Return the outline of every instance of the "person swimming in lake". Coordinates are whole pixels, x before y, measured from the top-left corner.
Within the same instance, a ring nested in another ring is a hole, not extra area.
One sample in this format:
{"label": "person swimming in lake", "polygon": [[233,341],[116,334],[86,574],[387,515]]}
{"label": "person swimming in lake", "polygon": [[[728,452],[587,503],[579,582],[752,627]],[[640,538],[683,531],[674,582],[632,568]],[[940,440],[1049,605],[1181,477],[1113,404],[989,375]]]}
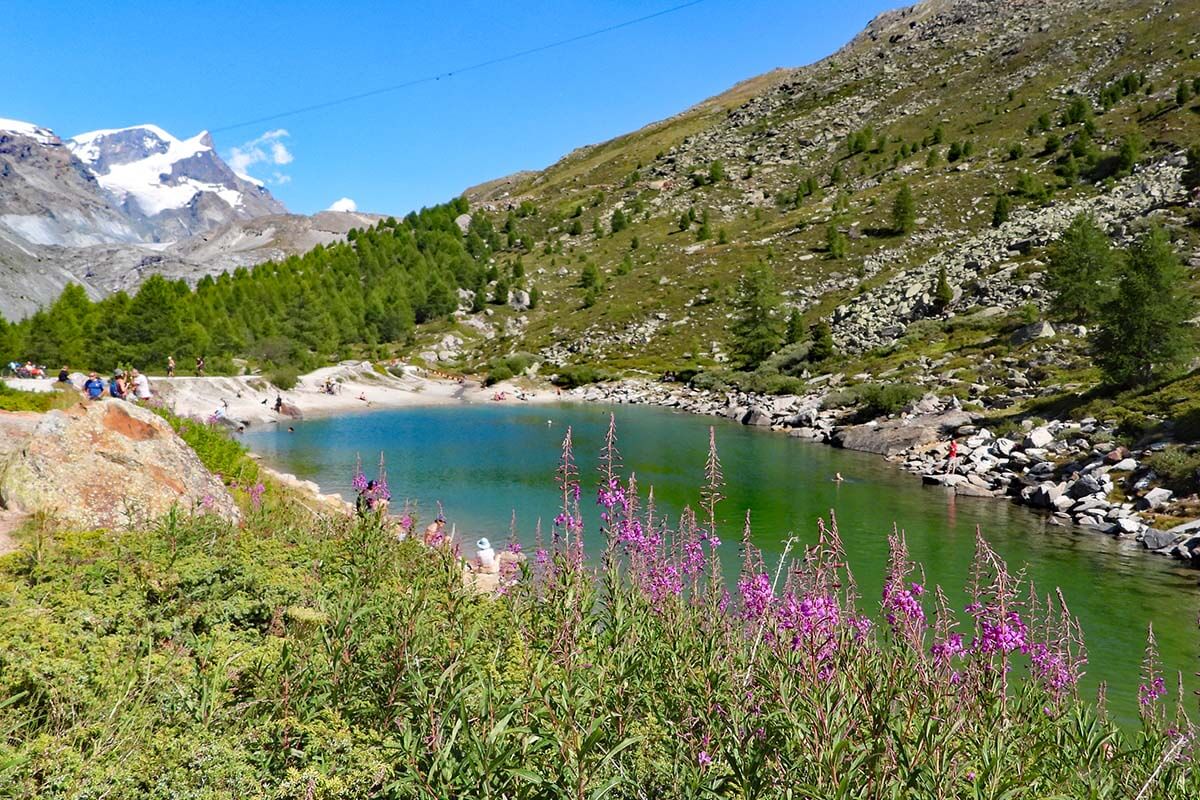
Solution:
{"label": "person swimming in lake", "polygon": [[844,479],[840,472],[836,472],[833,481],[836,483],[840,483],[844,481]]}

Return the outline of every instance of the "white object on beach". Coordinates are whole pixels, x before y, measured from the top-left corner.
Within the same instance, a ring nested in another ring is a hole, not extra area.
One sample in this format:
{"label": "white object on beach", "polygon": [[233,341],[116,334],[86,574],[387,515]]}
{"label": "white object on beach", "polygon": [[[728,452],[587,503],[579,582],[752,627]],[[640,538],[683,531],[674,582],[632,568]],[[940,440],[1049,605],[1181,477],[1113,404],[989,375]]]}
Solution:
{"label": "white object on beach", "polygon": [[489,570],[495,567],[496,563],[495,558],[495,552],[487,538],[481,538],[476,542],[477,552],[477,557],[482,568]]}

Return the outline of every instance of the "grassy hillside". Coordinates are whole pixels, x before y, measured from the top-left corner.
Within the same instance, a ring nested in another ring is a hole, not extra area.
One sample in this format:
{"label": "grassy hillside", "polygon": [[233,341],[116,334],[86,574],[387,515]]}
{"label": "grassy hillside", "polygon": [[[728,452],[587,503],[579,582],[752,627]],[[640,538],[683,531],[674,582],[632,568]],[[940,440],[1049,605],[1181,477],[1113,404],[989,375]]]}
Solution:
{"label": "grassy hillside", "polygon": [[[1200,141],[1200,104],[1192,93],[1200,74],[1200,3],[1189,0],[1162,3],[1072,2],[933,2],[885,15],[838,53],[808,68],[772,71],[674,117],[611,141],[576,151],[543,172],[525,173],[468,191],[474,214],[488,216],[510,245],[494,257],[495,277],[539,293],[537,307],[524,313],[497,304],[480,324],[459,325],[463,369],[486,369],[488,360],[523,350],[554,366],[586,362],[619,370],[678,371],[719,365],[729,354],[734,283],[752,264],[768,264],[788,306],[802,312],[804,324],[829,319],[841,358],[831,369],[849,374],[930,374],[921,357],[978,372],[979,353],[1030,360],[1028,348],[1012,350],[1006,334],[1044,313],[1043,250],[1076,211],[1095,211],[1118,245],[1126,243],[1149,219],[1166,223],[1185,262],[1200,242],[1195,208],[1186,208],[1179,180],[1185,148]],[[1055,380],[1086,386],[1094,381],[1080,335],[1051,342],[1059,353]],[[944,260],[956,297],[947,315],[920,308],[920,296],[932,292],[937,260]],[[893,232],[892,202],[903,184],[916,200],[915,229],[906,235]],[[888,305],[911,284],[917,288],[917,307],[898,314]],[[1004,196],[1010,221],[993,229],[996,202]],[[964,325],[962,318],[987,308],[989,315]]]}

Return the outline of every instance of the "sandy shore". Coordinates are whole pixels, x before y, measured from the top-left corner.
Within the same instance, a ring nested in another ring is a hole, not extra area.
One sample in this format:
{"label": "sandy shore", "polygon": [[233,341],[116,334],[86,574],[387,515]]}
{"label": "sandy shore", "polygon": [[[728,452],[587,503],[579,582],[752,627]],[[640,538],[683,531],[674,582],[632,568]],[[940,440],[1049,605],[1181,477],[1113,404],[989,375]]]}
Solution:
{"label": "sandy shore", "polygon": [[[303,417],[323,416],[374,409],[476,403],[548,403],[572,399],[564,392],[561,397],[554,389],[520,387],[510,382],[484,387],[477,381],[459,382],[426,376],[411,368],[401,377],[379,370],[367,361],[348,361],[305,374],[291,390],[279,390],[260,376],[214,377],[180,377],[150,376],[152,391],[179,416],[207,419],[217,412],[234,422],[248,425],[285,424],[296,419],[296,410]],[[56,382],[52,379],[7,379],[10,386],[28,391],[51,391]],[[283,399],[284,413],[274,412],[276,397]],[[337,387],[334,395],[323,391],[327,381]],[[497,401],[501,393],[505,399]]]}

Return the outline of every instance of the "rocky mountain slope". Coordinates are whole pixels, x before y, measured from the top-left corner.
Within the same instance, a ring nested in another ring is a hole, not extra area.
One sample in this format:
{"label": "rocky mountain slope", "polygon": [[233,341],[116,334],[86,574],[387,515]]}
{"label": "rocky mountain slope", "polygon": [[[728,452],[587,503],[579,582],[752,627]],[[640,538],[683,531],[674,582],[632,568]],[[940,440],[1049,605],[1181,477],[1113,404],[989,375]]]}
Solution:
{"label": "rocky mountain slope", "polygon": [[258,182],[235,173],[216,152],[207,132],[182,141],[154,125],[91,132],[64,140],[50,130],[30,123],[0,119],[0,315],[15,320],[54,300],[68,282],[80,283],[93,298],[136,287],[147,275],[157,273],[194,282],[202,276],[290,255],[343,239],[350,228],[372,224],[379,218],[368,214],[324,212],[313,217],[293,215]]}
{"label": "rocky mountain slope", "polygon": [[[549,368],[578,362],[658,372],[719,366],[728,359],[733,290],[738,277],[752,264],[769,264],[788,307],[801,311],[804,322],[829,321],[846,373],[964,388],[978,382],[979,371],[951,363],[969,347],[982,350],[1043,313],[1045,249],[1079,211],[1095,214],[1117,244],[1125,244],[1150,219],[1167,224],[1185,261],[1200,264],[1196,219],[1181,181],[1186,148],[1200,141],[1200,108],[1191,89],[1200,74],[1200,2],[1191,0],[929,0],[881,16],[838,52],[812,66],[768,72],[671,118],[606,143],[579,149],[545,170],[511,176],[468,190],[475,218],[486,217],[510,246],[496,268],[515,294],[537,288],[541,302],[531,311],[518,299],[483,318],[465,317],[452,334],[464,342],[440,359],[472,366],[525,350]],[[1056,351],[1048,369],[1068,373],[1088,368],[1079,332],[1066,326],[1053,341],[1038,340],[1021,347]],[[913,232],[902,235],[892,231],[891,207],[901,185],[911,188],[917,205]],[[955,296],[948,309],[939,308],[932,293],[943,268]],[[999,197],[1011,207],[1003,219],[993,219]],[[1126,144],[1133,158],[1127,170],[1119,166]],[[1030,363],[1019,351],[1014,368]]]}

